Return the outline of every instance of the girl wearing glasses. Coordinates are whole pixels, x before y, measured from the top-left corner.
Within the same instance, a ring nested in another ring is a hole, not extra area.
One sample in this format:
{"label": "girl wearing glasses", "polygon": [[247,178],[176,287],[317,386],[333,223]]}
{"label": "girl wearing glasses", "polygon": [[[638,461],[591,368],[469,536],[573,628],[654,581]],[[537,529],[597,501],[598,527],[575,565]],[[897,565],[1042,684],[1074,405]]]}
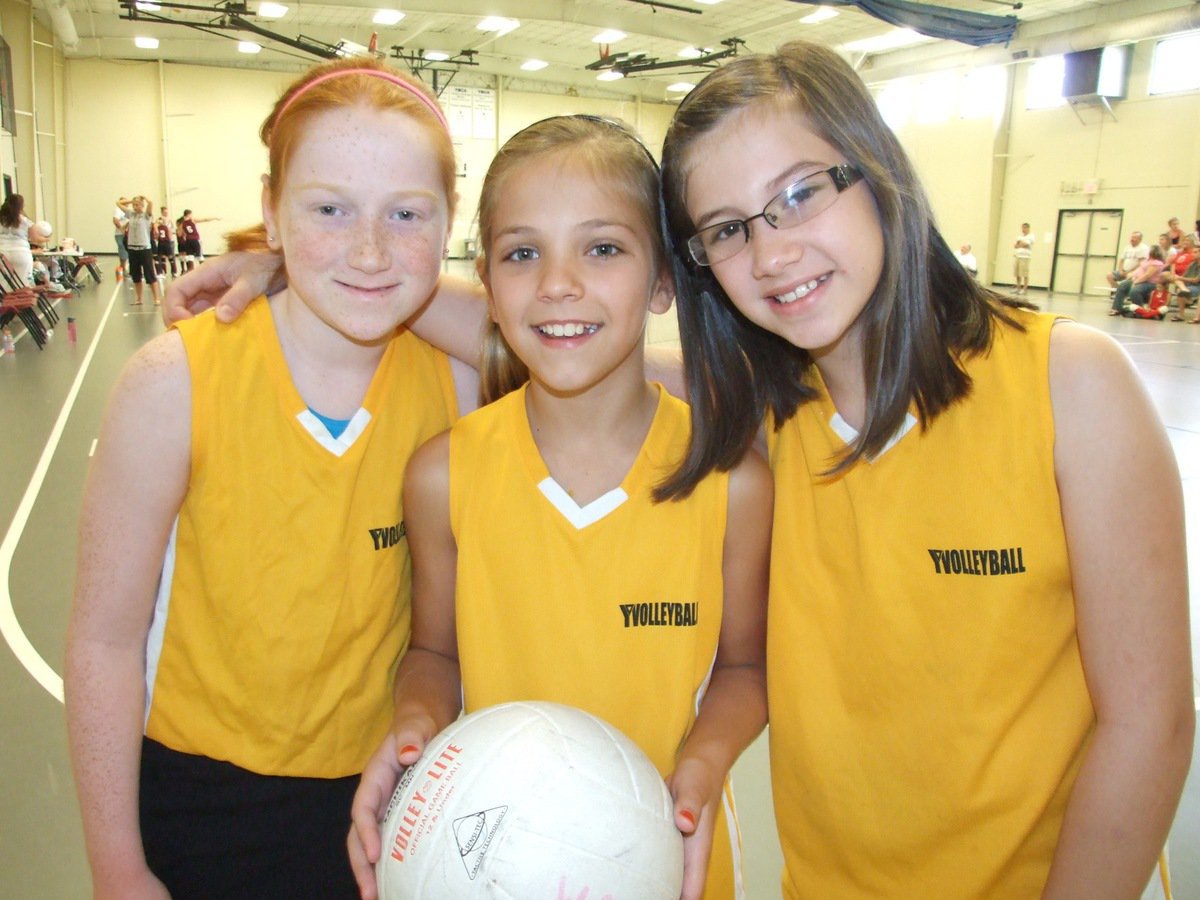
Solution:
{"label": "girl wearing glasses", "polygon": [[[1128,358],[1104,335],[997,296],[967,276],[938,232],[912,166],[856,74],[833,50],[798,42],[773,55],[740,58],[707,77],[682,103],[668,133],[663,158],[664,191],[679,289],[679,316],[694,428],[688,459],[664,492],[680,495],[711,471],[728,468],[759,435],[774,472],[776,489],[768,632],[772,775],[785,868],[784,897],[1132,897],[1146,884],[1165,841],[1190,760],[1193,719],[1181,489],[1171,447]],[[1135,556],[1118,551],[1130,533],[1148,550]]]}

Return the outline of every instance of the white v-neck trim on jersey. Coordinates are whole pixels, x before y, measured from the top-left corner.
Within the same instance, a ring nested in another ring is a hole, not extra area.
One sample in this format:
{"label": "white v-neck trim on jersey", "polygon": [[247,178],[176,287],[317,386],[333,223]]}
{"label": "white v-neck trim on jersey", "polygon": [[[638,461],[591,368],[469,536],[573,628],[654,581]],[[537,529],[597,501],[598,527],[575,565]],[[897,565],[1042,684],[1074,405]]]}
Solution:
{"label": "white v-neck trim on jersey", "polygon": [[338,458],[348,451],[362,434],[371,420],[371,415],[367,410],[360,407],[351,419],[339,437],[333,437],[324,422],[308,409],[302,411],[295,416],[301,425],[318,444]]}
{"label": "white v-neck trim on jersey", "polygon": [[581,530],[599,521],[619,507],[628,500],[628,495],[624,489],[619,486],[609,491],[582,507],[569,494],[552,476],[548,476],[536,486],[546,498],[577,530]]}
{"label": "white v-neck trim on jersey", "polygon": [[[851,443],[859,436],[859,432],[844,419],[836,410],[832,416],[829,423],[831,430],[847,444]],[[917,419],[911,413],[907,413],[902,425],[877,454],[868,458],[868,462],[873,462],[894,447],[917,423]]]}

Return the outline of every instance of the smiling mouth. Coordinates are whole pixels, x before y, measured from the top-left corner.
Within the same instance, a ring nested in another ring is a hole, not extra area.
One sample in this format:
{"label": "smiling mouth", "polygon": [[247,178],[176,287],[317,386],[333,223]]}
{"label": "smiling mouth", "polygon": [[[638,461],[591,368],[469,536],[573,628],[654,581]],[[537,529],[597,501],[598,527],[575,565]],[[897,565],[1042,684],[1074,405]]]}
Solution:
{"label": "smiling mouth", "polygon": [[826,274],[800,285],[793,290],[783,294],[777,295],[772,298],[775,302],[786,305],[803,298],[829,279],[832,274]]}
{"label": "smiling mouth", "polygon": [[597,324],[572,322],[570,323],[551,323],[532,326],[538,333],[546,337],[567,338],[595,334],[601,327]]}
{"label": "smiling mouth", "polygon": [[377,293],[387,291],[393,288],[396,285],[390,284],[372,286],[367,286],[344,282],[340,282],[344,287],[353,291],[367,293]]}

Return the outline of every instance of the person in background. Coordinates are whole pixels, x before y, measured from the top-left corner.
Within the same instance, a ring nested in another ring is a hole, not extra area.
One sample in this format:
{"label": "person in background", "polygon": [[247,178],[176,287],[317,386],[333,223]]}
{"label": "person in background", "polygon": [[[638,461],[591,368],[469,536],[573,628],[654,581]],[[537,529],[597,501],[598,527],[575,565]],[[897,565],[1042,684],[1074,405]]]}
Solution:
{"label": "person in background", "polygon": [[1173,321],[1183,321],[1185,311],[1200,295],[1200,255],[1197,251],[1197,240],[1190,234],[1184,234],[1180,241],[1179,250],[1170,266],[1165,268],[1162,274],[1162,283],[1174,294],[1177,311],[1170,316]]}
{"label": "person in background", "polygon": [[174,229],[170,220],[168,210],[165,206],[160,208],[160,214],[154,224],[154,245],[156,269],[161,276],[166,276],[168,264],[172,278],[177,275]]}
{"label": "person in background", "polygon": [[1014,241],[1013,247],[1014,267],[1014,274],[1016,286],[1015,293],[1023,295],[1028,292],[1030,263],[1032,255],[1032,246],[1035,240],[1028,222],[1021,224],[1021,232]]}
{"label": "person in background", "polygon": [[1178,251],[1176,244],[1172,242],[1170,234],[1167,231],[1158,236],[1158,245],[1161,251],[1164,262],[1169,265]]}
{"label": "person in background", "polygon": [[128,255],[126,241],[126,234],[128,226],[128,216],[126,211],[130,202],[129,198],[121,197],[116,201],[112,218],[114,230],[114,239],[117,247],[118,257],[118,265],[116,269],[117,280],[123,278],[127,271],[128,263]]}
{"label": "person in background", "polygon": [[141,194],[131,199],[128,206],[123,208],[127,216],[126,245],[128,257],[128,270],[134,284],[135,298],[133,305],[143,305],[143,280],[150,285],[155,307],[161,304],[161,286],[158,281],[154,263],[154,225],[152,217],[152,202]]}
{"label": "person in background", "polygon": [[1162,273],[1166,265],[1165,256],[1161,243],[1150,248],[1148,255],[1128,277],[1120,282],[1115,289],[1108,316],[1119,316],[1128,304],[1135,306],[1146,306],[1151,293],[1162,280]]}
{"label": "person in background", "polygon": [[0,251],[8,260],[14,271],[24,285],[33,285],[33,256],[30,242],[40,244],[49,239],[50,233],[30,220],[24,213],[24,199],[22,195],[13,193],[9,195],[0,206]]}
{"label": "person in background", "polygon": [[973,276],[978,276],[978,264],[970,243],[964,243],[956,254],[956,258],[966,271]]}
{"label": "person in background", "polygon": [[1166,232],[1172,245],[1177,247],[1184,234],[1180,226],[1180,221],[1177,217],[1173,217],[1168,220],[1168,228]]}
{"label": "person in background", "polygon": [[191,210],[186,208],[178,222],[178,233],[180,237],[179,250],[183,256],[188,272],[197,264],[203,261],[203,254],[198,223],[217,221],[219,217],[194,218]]}
{"label": "person in background", "polygon": [[1144,260],[1149,256],[1150,247],[1143,240],[1143,234],[1139,231],[1135,231],[1130,234],[1129,243],[1120,256],[1116,269],[1107,274],[1106,278],[1110,286],[1110,298],[1120,281],[1124,280]]}

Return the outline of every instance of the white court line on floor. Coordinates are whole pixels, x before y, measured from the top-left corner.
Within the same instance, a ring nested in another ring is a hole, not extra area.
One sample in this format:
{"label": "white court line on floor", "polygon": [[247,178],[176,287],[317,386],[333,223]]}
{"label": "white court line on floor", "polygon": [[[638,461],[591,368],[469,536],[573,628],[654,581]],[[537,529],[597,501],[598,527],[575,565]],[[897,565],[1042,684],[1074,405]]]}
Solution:
{"label": "white court line on floor", "polygon": [[0,546],[0,631],[9,647],[23,666],[36,681],[59,702],[63,701],[62,678],[44,660],[26,636],[15,614],[9,584],[12,559],[46,477],[50,463],[56,450],[105,327],[115,305],[119,284],[112,295],[71,387],[7,532]]}

